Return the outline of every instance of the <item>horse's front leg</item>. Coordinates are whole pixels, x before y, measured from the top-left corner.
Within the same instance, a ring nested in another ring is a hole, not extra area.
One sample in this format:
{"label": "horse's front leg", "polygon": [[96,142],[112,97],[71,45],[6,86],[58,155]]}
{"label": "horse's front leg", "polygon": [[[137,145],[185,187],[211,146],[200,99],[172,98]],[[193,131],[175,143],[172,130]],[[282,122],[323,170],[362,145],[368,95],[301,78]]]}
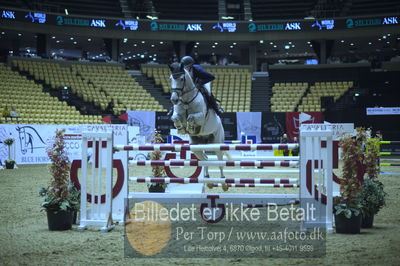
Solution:
{"label": "horse's front leg", "polygon": [[201,112],[197,112],[199,113],[195,113],[188,115],[187,122],[187,129],[190,135],[195,135],[199,134],[201,129],[201,125],[204,125],[205,123],[205,117],[203,113]]}
{"label": "horse's front leg", "polygon": [[[216,155],[218,159],[218,161],[222,161],[223,159],[223,152],[221,151],[216,151]],[[224,183],[222,183],[222,188],[225,192],[226,191],[229,189],[228,184]],[[223,171],[223,166],[219,166],[220,172],[220,174],[221,178],[225,178]]]}
{"label": "horse's front leg", "polygon": [[179,134],[186,134],[187,132],[185,127],[184,126],[183,121],[183,117],[179,115],[178,114],[174,109],[174,112],[171,118],[171,119],[173,122],[175,127],[178,131]]}
{"label": "horse's front leg", "polygon": [[[208,160],[208,158],[206,154],[204,153],[206,152],[200,151],[193,151],[193,152],[200,161],[204,161]],[[209,178],[210,177],[209,175],[208,166],[204,166],[204,176],[205,178]],[[209,183],[207,183],[207,187],[211,189],[212,187],[213,189],[213,184]]]}

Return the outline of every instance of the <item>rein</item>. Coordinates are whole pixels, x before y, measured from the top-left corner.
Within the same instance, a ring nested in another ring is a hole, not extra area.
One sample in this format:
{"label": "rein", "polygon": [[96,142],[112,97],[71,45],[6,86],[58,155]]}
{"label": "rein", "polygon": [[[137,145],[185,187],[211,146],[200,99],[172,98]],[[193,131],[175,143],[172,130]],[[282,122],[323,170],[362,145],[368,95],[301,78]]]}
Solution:
{"label": "rein", "polygon": [[[182,104],[187,105],[188,105],[193,102],[198,95],[199,93],[199,88],[198,90],[196,87],[197,91],[195,95],[190,101],[186,102],[185,103],[182,99],[182,96],[194,90],[183,91],[185,87],[186,80],[186,76],[184,74],[183,80],[183,84],[182,88],[178,88],[172,89],[172,91],[177,93],[177,91],[181,92],[181,94],[179,98],[179,100]],[[179,74],[181,73],[177,73],[175,74]]]}

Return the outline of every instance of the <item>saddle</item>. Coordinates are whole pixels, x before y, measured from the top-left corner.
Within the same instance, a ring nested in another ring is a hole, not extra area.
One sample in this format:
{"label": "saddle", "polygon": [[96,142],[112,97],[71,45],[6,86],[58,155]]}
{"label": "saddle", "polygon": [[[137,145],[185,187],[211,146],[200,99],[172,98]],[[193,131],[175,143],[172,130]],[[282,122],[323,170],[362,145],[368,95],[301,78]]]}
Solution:
{"label": "saddle", "polygon": [[216,99],[212,92],[211,93],[211,94],[208,93],[204,86],[200,85],[196,85],[197,88],[203,96],[207,109],[213,109],[216,113],[218,115],[222,114],[218,103],[220,103],[220,100]]}

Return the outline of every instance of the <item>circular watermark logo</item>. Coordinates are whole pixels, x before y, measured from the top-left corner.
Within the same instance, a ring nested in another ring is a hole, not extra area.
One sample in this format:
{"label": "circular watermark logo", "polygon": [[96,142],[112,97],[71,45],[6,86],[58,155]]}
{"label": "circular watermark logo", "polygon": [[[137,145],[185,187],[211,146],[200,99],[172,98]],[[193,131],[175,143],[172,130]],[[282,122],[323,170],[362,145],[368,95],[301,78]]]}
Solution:
{"label": "circular watermark logo", "polygon": [[126,236],[133,249],[142,254],[148,256],[156,255],[161,252],[171,239],[171,220],[163,212],[166,208],[159,203],[152,201],[143,201],[145,202],[136,203],[130,212],[130,221],[126,226]]}

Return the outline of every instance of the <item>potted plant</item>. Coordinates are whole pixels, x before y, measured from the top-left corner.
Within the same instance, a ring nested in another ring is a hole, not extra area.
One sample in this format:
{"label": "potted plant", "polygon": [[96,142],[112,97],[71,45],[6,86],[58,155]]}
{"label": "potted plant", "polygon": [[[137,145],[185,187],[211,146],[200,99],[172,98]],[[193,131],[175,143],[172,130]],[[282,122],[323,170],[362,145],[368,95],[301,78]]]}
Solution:
{"label": "potted plant", "polygon": [[[151,192],[163,193],[168,185],[167,183],[151,183],[149,184],[148,185],[148,191]],[[166,175],[165,172],[165,168],[161,166],[152,166],[152,176],[155,177],[163,177]],[[164,141],[161,135],[158,131],[155,131],[150,141],[152,143],[163,143]],[[160,150],[156,150],[150,153],[150,159],[153,160],[161,160],[162,156],[162,152]]]}
{"label": "potted plant", "polygon": [[15,161],[11,159],[11,145],[13,144],[15,140],[13,138],[9,138],[5,140],[4,139],[3,143],[8,146],[8,158],[5,162],[6,169],[14,169]]}
{"label": "potted plant", "polygon": [[44,197],[44,201],[41,206],[46,210],[47,214],[49,230],[67,230],[71,229],[73,213],[79,203],[76,196],[75,188],[69,181],[69,175],[70,169],[69,160],[66,154],[64,138],[64,130],[56,130],[56,134],[53,142],[47,149],[48,158],[49,156],[51,163],[49,168],[51,176],[51,178],[49,186],[41,189],[39,194]]}
{"label": "potted plant", "polygon": [[358,174],[358,168],[363,158],[362,140],[358,134],[357,138],[349,137],[342,138],[339,143],[339,144],[342,149],[342,158],[343,162],[342,175],[340,179],[340,197],[335,198],[334,201],[335,225],[337,233],[360,233],[362,214],[362,178]]}
{"label": "potted plant", "polygon": [[385,199],[387,194],[384,191],[384,186],[378,179],[379,174],[380,170],[379,163],[379,158],[380,146],[379,148],[380,138],[370,138],[366,140],[366,149],[364,162],[366,169],[366,173],[368,178],[364,180],[362,188],[364,189],[362,193],[363,197],[362,205],[363,203],[363,209],[362,228],[372,228],[373,224],[374,217],[385,204]]}

